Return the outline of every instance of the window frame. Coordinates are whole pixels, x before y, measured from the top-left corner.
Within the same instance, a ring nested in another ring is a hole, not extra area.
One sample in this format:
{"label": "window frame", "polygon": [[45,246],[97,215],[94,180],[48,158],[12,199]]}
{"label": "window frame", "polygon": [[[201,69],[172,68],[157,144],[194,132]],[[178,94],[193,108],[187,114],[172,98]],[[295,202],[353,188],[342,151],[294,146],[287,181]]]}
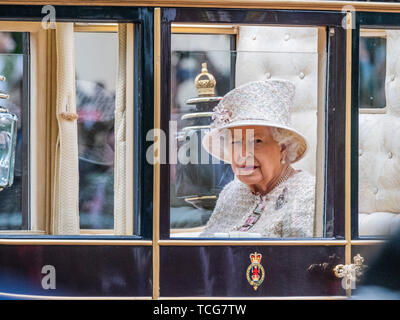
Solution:
{"label": "window frame", "polygon": [[[319,27],[324,26],[334,31],[335,37],[327,45],[327,77],[335,81],[338,86],[334,87],[327,81],[325,113],[325,165],[324,172],[325,178],[324,213],[333,219],[333,237],[321,238],[293,239],[297,240],[341,240],[345,238],[345,161],[346,93],[346,74],[338,70],[345,70],[346,64],[346,47],[342,45],[346,42],[346,31],[342,26],[342,21],[322,11],[295,11],[301,19],[293,20],[290,11],[280,10],[253,10],[246,10],[246,14],[253,13],[250,25],[309,26]],[[205,24],[250,24],[245,15],[234,9],[178,8],[163,8],[161,15],[161,68],[161,99],[160,122],[161,128],[169,137],[168,124],[171,108],[170,94],[171,84],[170,76],[171,36],[172,23]],[[155,212],[155,217],[159,217],[160,225],[160,240],[170,240],[170,209],[169,199],[170,191],[169,164],[161,164],[159,172],[159,189],[160,197],[155,202],[159,210]],[[288,241],[285,239],[259,238],[260,242],[269,240]],[[173,241],[187,241],[187,238],[173,238]],[[203,241],[199,238],[195,239],[189,238],[194,241]],[[233,241],[243,241],[240,239],[229,239]],[[319,16],[324,14],[324,20]],[[166,159],[168,159],[168,146]],[[334,59],[334,63],[328,63]],[[347,14],[342,12],[343,17]]]}
{"label": "window frame", "polygon": [[23,36],[23,61],[24,75],[29,77],[24,78],[22,88],[24,98],[24,102],[28,112],[21,119],[23,122],[23,139],[27,141],[27,145],[23,147],[23,167],[29,169],[23,173],[22,208],[23,221],[24,227],[29,230],[0,230],[0,236],[10,233],[17,234],[44,234],[46,227],[46,216],[38,214],[40,206],[47,212],[45,194],[46,185],[39,181],[39,177],[43,175],[44,168],[41,164],[46,162],[46,144],[40,144],[36,143],[41,139],[46,142],[46,126],[42,126],[46,119],[46,84],[41,81],[42,70],[46,70],[46,66],[47,58],[46,53],[41,50],[46,47],[47,38],[39,24],[35,23],[22,21],[18,24],[8,21],[0,21],[0,32],[22,32],[28,36]]}
{"label": "window frame", "polygon": [[[132,56],[133,72],[129,76],[133,84],[133,102],[134,108],[131,113],[133,125],[129,129],[127,134],[131,135],[132,142],[128,149],[132,154],[132,176],[128,178],[134,181],[129,191],[131,203],[130,210],[133,222],[133,235],[124,236],[101,234],[97,232],[85,232],[79,235],[50,235],[49,217],[52,206],[52,198],[55,145],[57,134],[57,122],[54,108],[48,107],[55,104],[55,86],[51,85],[55,79],[55,46],[51,47],[51,33],[46,33],[41,24],[44,15],[41,11],[43,6],[19,5],[0,5],[0,26],[7,25],[11,31],[25,31],[33,33],[37,32],[37,39],[31,36],[31,43],[32,65],[31,74],[35,76],[31,81],[32,108],[37,105],[37,111],[32,116],[32,127],[37,128],[38,133],[33,129],[30,139],[30,145],[32,156],[31,170],[32,174],[31,183],[31,216],[40,217],[40,230],[33,224],[31,230],[23,231],[6,230],[0,233],[0,242],[9,239],[18,239],[38,244],[49,241],[53,243],[68,241],[74,244],[88,243],[84,240],[91,240],[90,243],[102,243],[104,239],[110,245],[126,240],[143,240],[135,243],[147,245],[152,237],[152,209],[147,206],[145,193],[140,186],[151,176],[150,181],[152,181],[152,170],[140,154],[143,150],[143,140],[148,129],[141,123],[153,124],[147,120],[152,119],[153,107],[153,84],[153,8],[148,8],[80,6],[54,6],[57,22],[110,23],[127,23],[133,25],[134,38],[133,42],[134,51]],[[35,58],[39,61],[36,65]]]}
{"label": "window frame", "polygon": [[[231,26],[201,25],[176,24],[172,23],[171,26],[171,34],[180,34],[213,35],[230,35],[230,50],[236,52],[237,45],[239,37],[239,31],[238,27],[234,25]],[[187,232],[201,232],[204,228],[204,226],[198,226],[200,227],[182,228],[170,228],[170,234],[177,234]],[[235,73],[232,73],[229,80],[229,85],[232,89],[234,87],[235,79]],[[236,66],[236,62],[231,53],[231,58],[230,69],[234,70]]]}
{"label": "window frame", "polygon": [[[132,74],[134,69],[134,63],[133,59],[128,59],[129,53],[127,56],[127,65],[126,70],[132,70],[132,72],[127,72],[127,79],[128,83],[127,88],[126,126],[126,162],[127,160],[126,167],[127,170],[126,175],[126,194],[128,195],[133,193],[133,170],[134,166],[133,157],[134,132],[133,128],[134,124],[133,119],[134,119],[133,112],[134,107],[132,98],[133,92]],[[92,24],[86,24],[74,23],[74,33],[116,33],[118,37],[118,24],[104,24],[100,23]],[[126,197],[127,225],[131,225],[129,235],[133,235],[133,197]],[[80,235],[114,235],[114,229],[80,229]],[[128,35],[132,35],[133,39],[129,39],[127,43],[127,51],[133,56],[134,49],[134,25],[129,23],[127,27],[128,31]]]}
{"label": "window frame", "polygon": [[355,18],[352,33],[352,73],[353,75],[351,89],[352,90],[351,97],[351,154],[350,158],[351,164],[351,193],[350,197],[351,207],[351,240],[374,241],[386,240],[388,236],[360,236],[358,227],[359,221],[358,217],[359,213],[358,207],[359,185],[359,124],[359,89],[359,41],[362,34],[362,29],[373,30],[375,31],[387,29],[400,29],[400,16],[398,13],[386,12],[357,12],[352,14]]}
{"label": "window frame", "polygon": [[[369,37],[373,38],[377,37],[384,38],[386,39],[386,35],[385,30],[381,30],[377,29],[376,30],[372,29],[360,28],[360,38],[366,37],[365,38]],[[380,108],[359,108],[359,112],[363,114],[378,114],[387,113],[387,106],[385,105],[384,107]]]}

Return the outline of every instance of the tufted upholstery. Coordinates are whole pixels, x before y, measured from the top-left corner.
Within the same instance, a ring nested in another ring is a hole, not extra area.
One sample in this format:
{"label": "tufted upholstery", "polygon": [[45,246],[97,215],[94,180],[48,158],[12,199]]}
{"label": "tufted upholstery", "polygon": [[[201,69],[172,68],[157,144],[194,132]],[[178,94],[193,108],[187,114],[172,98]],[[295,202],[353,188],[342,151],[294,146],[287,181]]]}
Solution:
{"label": "tufted upholstery", "polygon": [[[236,86],[254,80],[282,78],[294,82],[296,89],[292,119],[293,126],[305,135],[310,145],[308,154],[293,166],[317,175],[317,195],[323,195],[323,181],[321,181],[323,166],[323,130],[324,114],[316,110],[323,110],[324,78],[320,71],[324,69],[324,57],[321,53],[321,39],[316,28],[306,28],[242,26],[239,31],[238,52],[236,68]],[[400,227],[400,31],[387,30],[386,100],[386,114],[360,114],[359,119],[359,235],[388,235]],[[322,212],[321,199],[316,199],[317,213],[315,235],[321,236],[323,218],[317,212]],[[182,234],[177,236],[195,236],[198,234]]]}
{"label": "tufted upholstery", "polygon": [[[254,80],[273,78],[281,78],[293,81],[296,87],[295,103],[292,115],[292,122],[295,128],[305,135],[310,145],[309,151],[306,157],[293,167],[306,170],[315,175],[317,171],[317,194],[324,194],[318,186],[318,177],[321,181],[318,160],[323,152],[323,143],[317,143],[323,134],[317,135],[320,129],[318,123],[323,122],[323,113],[317,113],[318,107],[324,104],[320,99],[323,95],[322,88],[317,85],[323,82],[321,75],[323,56],[319,54],[319,37],[317,28],[264,27],[252,26],[240,27],[236,76],[238,85]],[[387,75],[386,84],[387,114],[360,114],[360,126],[359,143],[360,147],[359,168],[359,235],[386,235],[392,233],[400,224],[400,83],[400,31],[387,31]]]}
{"label": "tufted upholstery", "polygon": [[318,83],[318,73],[317,28],[260,27],[256,26],[244,26],[239,29],[238,53],[236,66],[236,86],[255,80],[270,79],[284,79],[292,81],[295,85],[296,89],[292,119],[293,126],[305,135],[310,147],[307,155],[296,164],[297,168],[304,169],[315,175],[316,135],[316,129],[317,121],[316,117],[318,89],[316,84]]}
{"label": "tufted upholstery", "polygon": [[360,114],[359,119],[359,223],[360,235],[387,235],[400,227],[400,31],[387,30],[387,46],[385,90],[386,96],[386,114]]}
{"label": "tufted upholstery", "polygon": [[[321,77],[319,63],[324,60],[319,59],[318,28],[302,27],[276,27],[242,26],[239,30],[238,50],[236,68],[236,86],[255,80],[268,79],[283,79],[292,81],[296,88],[291,120],[293,126],[305,136],[309,145],[309,150],[303,159],[293,165],[297,169],[305,170],[315,176],[317,171],[317,145],[318,153],[322,152],[323,143],[318,144],[317,139],[318,123],[318,117],[317,112],[319,103],[321,106],[321,93],[318,84],[324,82],[317,80]],[[316,217],[317,225],[315,235],[322,236],[322,210],[317,210],[320,214]],[[317,174],[317,185],[323,186],[323,181],[319,181]],[[320,124],[323,130],[323,112]],[[323,189],[320,190],[319,195],[323,195]]]}

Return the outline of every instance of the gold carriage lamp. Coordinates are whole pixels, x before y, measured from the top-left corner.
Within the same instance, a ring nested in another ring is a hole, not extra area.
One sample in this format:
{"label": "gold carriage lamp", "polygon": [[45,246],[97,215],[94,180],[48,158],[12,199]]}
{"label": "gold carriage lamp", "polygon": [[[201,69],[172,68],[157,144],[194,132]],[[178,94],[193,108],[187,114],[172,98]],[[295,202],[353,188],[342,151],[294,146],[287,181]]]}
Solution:
{"label": "gold carriage lamp", "polygon": [[[224,164],[220,165],[209,163],[209,164],[181,166],[177,169],[181,178],[177,185],[176,194],[178,198],[182,198],[196,208],[212,211],[214,208],[217,200],[217,196],[222,188],[219,184],[226,177]],[[183,126],[178,136],[178,143],[184,144],[188,135],[197,140],[197,145],[201,146],[202,131],[209,131],[214,107],[215,107],[223,97],[215,96],[216,82],[215,78],[212,74],[208,73],[207,66],[207,62],[201,64],[201,71],[193,81],[197,89],[198,96],[187,100],[186,104],[192,106],[190,113],[186,113],[181,116]],[[201,155],[206,151],[198,153],[197,163],[201,163]]]}
{"label": "gold carriage lamp", "polygon": [[[11,113],[7,109],[0,106],[0,191],[7,187],[11,187],[13,183],[14,177],[15,151],[16,147],[17,129],[17,124],[18,118],[15,114]],[[9,95],[0,91],[0,99],[8,99]],[[5,81],[6,79],[4,76],[0,75],[0,81]]]}
{"label": "gold carriage lamp", "polygon": [[216,81],[213,75],[209,73],[208,72],[207,67],[207,63],[202,63],[202,66],[201,73],[196,76],[195,81],[195,85],[197,89],[199,97],[203,97],[214,96],[215,92],[214,91],[216,85]]}

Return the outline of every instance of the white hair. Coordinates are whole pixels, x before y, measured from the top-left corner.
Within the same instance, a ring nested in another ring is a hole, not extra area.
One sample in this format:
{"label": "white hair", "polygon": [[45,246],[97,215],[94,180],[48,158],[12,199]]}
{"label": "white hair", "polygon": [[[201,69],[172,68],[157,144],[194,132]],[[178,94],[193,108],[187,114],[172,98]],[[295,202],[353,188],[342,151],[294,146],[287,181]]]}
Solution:
{"label": "white hair", "polygon": [[284,159],[290,163],[291,163],[296,159],[298,154],[298,150],[300,146],[300,144],[297,138],[289,131],[281,128],[271,127],[270,128],[270,132],[274,140],[280,145],[285,145],[287,150],[286,159]]}

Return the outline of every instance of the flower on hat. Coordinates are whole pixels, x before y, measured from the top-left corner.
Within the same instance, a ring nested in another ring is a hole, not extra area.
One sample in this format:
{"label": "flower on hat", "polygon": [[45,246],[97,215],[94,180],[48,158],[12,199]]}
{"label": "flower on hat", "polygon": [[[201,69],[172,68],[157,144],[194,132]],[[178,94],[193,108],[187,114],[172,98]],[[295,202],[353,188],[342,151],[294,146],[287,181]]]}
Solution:
{"label": "flower on hat", "polygon": [[294,140],[299,141],[299,146],[296,151],[296,157],[292,162],[300,160],[304,155],[307,149],[307,142],[303,135],[294,128],[290,122],[290,110],[293,105],[293,101],[295,90],[295,85],[287,80],[276,79],[272,80],[261,80],[249,82],[233,89],[227,93],[213,110],[211,129],[204,137],[202,142],[205,150],[217,158],[230,163],[230,156],[225,154],[218,143],[212,145],[212,140],[222,136],[226,133],[225,128],[231,128],[249,126],[265,126],[279,128],[286,131]]}
{"label": "flower on hat", "polygon": [[215,108],[214,106],[212,118],[213,122],[211,126],[212,128],[220,126],[231,122],[235,120],[236,116],[236,113],[230,108],[221,103],[219,103]]}

